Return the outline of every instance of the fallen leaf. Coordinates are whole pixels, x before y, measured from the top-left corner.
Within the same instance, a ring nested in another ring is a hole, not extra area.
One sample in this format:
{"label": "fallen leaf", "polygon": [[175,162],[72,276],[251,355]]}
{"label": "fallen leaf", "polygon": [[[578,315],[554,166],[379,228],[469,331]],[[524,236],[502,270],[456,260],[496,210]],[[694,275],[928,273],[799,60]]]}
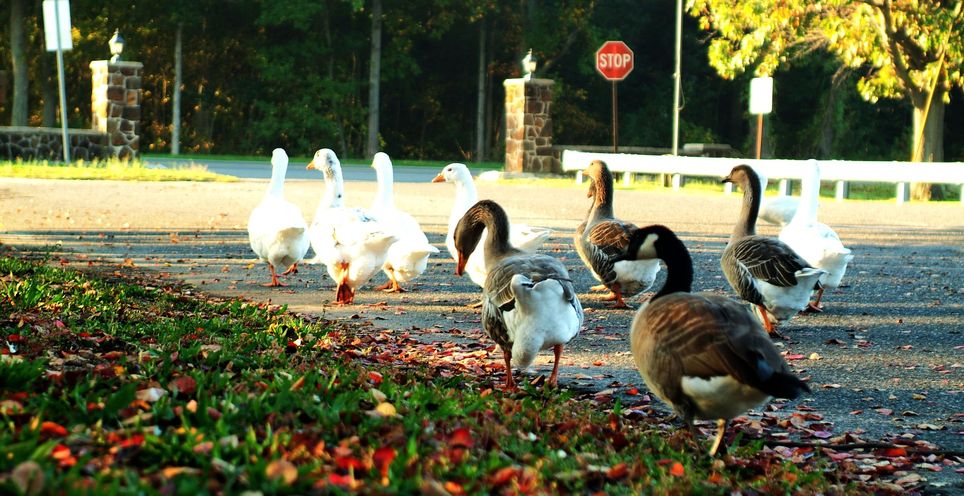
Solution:
{"label": "fallen leaf", "polygon": [[167,392],[160,388],[152,387],[136,391],[136,397],[137,399],[145,402],[152,403],[157,401],[167,394]]}
{"label": "fallen leaf", "polygon": [[271,479],[276,480],[280,480],[289,485],[295,482],[298,476],[298,471],[296,466],[287,460],[281,459],[276,459],[269,463],[266,469],[266,475]]}
{"label": "fallen leaf", "polygon": [[181,376],[174,379],[168,384],[167,388],[179,394],[188,396],[193,395],[196,390],[196,380],[190,376]]}
{"label": "fallen leaf", "polygon": [[39,494],[43,491],[45,483],[45,475],[42,469],[38,463],[32,460],[28,460],[17,465],[13,470],[11,474],[11,478],[21,493],[29,496]]}
{"label": "fallen leaf", "polygon": [[675,462],[670,468],[669,473],[673,476],[678,477],[682,477],[685,473],[685,467],[679,462]]}
{"label": "fallen leaf", "polygon": [[49,421],[45,421],[41,424],[40,429],[41,435],[56,437],[65,437],[68,433],[66,428],[54,422]]}

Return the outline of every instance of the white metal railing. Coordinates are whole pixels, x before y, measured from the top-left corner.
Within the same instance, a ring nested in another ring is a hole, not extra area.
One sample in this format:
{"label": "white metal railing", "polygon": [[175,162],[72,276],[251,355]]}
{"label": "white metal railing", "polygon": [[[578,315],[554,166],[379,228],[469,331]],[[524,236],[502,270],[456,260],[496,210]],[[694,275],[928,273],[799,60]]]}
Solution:
{"label": "white metal railing", "polygon": [[[680,189],[686,176],[723,178],[735,165],[748,164],[771,180],[779,180],[779,190],[781,195],[788,193],[790,179],[800,179],[806,160],[792,160],[673,156],[669,155],[642,155],[587,152],[564,150],[562,154],[562,170],[568,172],[576,171],[576,183],[582,183],[582,171],[592,161],[598,159],[606,163],[611,172],[622,175],[624,184],[632,183],[634,174],[671,174],[673,189]],[[835,195],[839,201],[847,196],[849,182],[879,182],[895,184],[897,201],[900,205],[909,199],[909,184],[913,182],[964,185],[964,162],[920,163],[890,161],[862,161],[820,160],[821,180],[836,182]],[[732,185],[727,183],[724,188],[725,193],[732,192]],[[960,199],[964,205],[964,192]]]}

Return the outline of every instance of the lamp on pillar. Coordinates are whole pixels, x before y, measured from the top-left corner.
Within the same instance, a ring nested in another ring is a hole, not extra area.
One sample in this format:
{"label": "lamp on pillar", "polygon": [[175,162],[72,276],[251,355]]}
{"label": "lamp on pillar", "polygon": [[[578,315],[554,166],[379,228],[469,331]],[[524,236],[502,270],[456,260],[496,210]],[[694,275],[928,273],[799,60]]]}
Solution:
{"label": "lamp on pillar", "polygon": [[124,48],[125,39],[119,34],[119,30],[115,30],[113,36],[109,39],[108,43],[112,56],[110,60],[112,63],[120,61],[121,54]]}
{"label": "lamp on pillar", "polygon": [[523,69],[523,80],[531,80],[532,75],[535,71],[537,66],[537,62],[536,58],[532,54],[532,49],[529,49],[528,53],[521,61]]}

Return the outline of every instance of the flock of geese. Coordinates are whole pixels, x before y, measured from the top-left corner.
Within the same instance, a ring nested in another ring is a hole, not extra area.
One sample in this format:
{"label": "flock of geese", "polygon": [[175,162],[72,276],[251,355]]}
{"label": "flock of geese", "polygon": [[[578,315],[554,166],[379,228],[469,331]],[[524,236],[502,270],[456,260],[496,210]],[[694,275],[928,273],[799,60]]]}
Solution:
{"label": "flock of geese", "polygon": [[[591,180],[588,195],[593,200],[584,222],[575,230],[574,243],[578,254],[599,284],[591,289],[608,291],[614,308],[627,308],[624,298],[644,292],[654,284],[662,261],[666,268],[665,284],[637,311],[631,326],[631,350],[640,374],[651,391],[676,411],[695,434],[694,420],[716,420],[718,429],[709,453],[717,452],[729,420],[773,397],[792,399],[811,389],[793,373],[773,343],[777,323],[805,311],[819,311],[824,290],[838,287],[852,255],[832,229],[816,220],[820,167],[812,161],[803,179],[799,202],[774,217],[784,225],[778,238],[755,234],[767,179],[745,164],[735,167],[723,181],[736,184],[744,191],[742,209],[721,259],[722,272],[742,302],[726,296],[692,292],[693,264],[687,247],[672,230],[662,225],[638,226],[613,216],[613,177],[604,162],[596,160],[583,173]],[[552,235],[550,230],[510,223],[507,213],[493,200],[478,200],[471,174],[464,164],[448,164],[433,181],[454,183],[457,193],[448,225],[446,247],[456,263],[456,275],[467,274],[482,290],[481,307],[483,328],[502,350],[506,371],[505,387],[515,389],[512,368],[527,369],[541,350],[553,349],[554,361],[547,385],[556,385],[561,352],[583,326],[583,311],[573,281],[562,262],[537,250]],[[378,180],[377,196],[370,208],[345,207],[341,164],[331,149],[318,150],[306,168],[322,171],[326,191],[309,226],[297,206],[284,199],[283,186],[289,158],[281,148],[273,151],[271,181],[263,200],[252,212],[248,226],[251,248],[270,270],[270,286],[284,285],[277,276],[294,273],[301,262],[324,264],[336,287],[335,304],[352,304],[356,292],[381,268],[389,281],[379,289],[396,292],[426,270],[428,257],[440,251],[430,244],[415,218],[394,206],[391,159],[381,152],[372,159]],[[305,260],[310,246],[315,258]]]}

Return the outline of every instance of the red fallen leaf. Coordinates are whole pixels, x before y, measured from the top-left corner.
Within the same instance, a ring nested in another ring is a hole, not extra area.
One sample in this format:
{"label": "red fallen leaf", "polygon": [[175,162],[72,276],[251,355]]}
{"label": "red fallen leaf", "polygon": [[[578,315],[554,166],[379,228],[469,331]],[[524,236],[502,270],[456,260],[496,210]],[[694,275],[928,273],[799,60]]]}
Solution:
{"label": "red fallen leaf", "polygon": [[461,427],[454,430],[450,436],[449,443],[451,447],[462,447],[469,448],[473,445],[473,441],[470,430],[466,427]]}
{"label": "red fallen leaf", "polygon": [[373,460],[380,473],[383,478],[383,484],[387,484],[388,480],[387,478],[390,466],[397,454],[395,449],[389,446],[384,446],[376,450],[373,455]]}
{"label": "red fallen leaf", "polygon": [[879,409],[875,409],[875,411],[882,415],[887,416],[892,415],[893,411],[892,409],[884,408],[877,408]]}
{"label": "red fallen leaf", "polygon": [[371,380],[376,386],[380,385],[383,380],[383,377],[381,373],[375,371],[371,371],[367,373],[370,381]]}
{"label": "red fallen leaf", "polygon": [[903,448],[889,448],[882,451],[881,455],[888,457],[901,457],[907,455],[907,451]]}
{"label": "red fallen leaf", "polygon": [[10,343],[18,343],[22,342],[22,336],[18,334],[11,334],[7,335],[6,340]]}
{"label": "red fallen leaf", "polygon": [[498,470],[490,479],[491,484],[498,487],[507,484],[518,477],[521,471],[520,467],[510,466]]}
{"label": "red fallen leaf", "polygon": [[340,475],[335,473],[331,473],[328,477],[328,482],[335,485],[342,486],[350,487],[354,486],[355,482],[354,477],[350,474],[344,475]]}
{"label": "red fallen leaf", "polygon": [[72,454],[69,447],[62,444],[57,444],[53,449],[51,453],[52,458],[58,461],[59,465],[62,467],[70,467],[76,464],[77,460]]}
{"label": "red fallen leaf", "polygon": [[609,469],[606,474],[606,477],[611,480],[615,480],[625,478],[628,474],[628,469],[627,464],[623,462],[616,465]]}
{"label": "red fallen leaf", "polygon": [[806,358],[806,356],[802,354],[788,354],[784,356],[786,360],[801,360],[805,358]]}
{"label": "red fallen leaf", "polygon": [[459,484],[455,482],[451,481],[446,481],[444,484],[444,489],[454,496],[460,496],[465,494],[464,488]]}
{"label": "red fallen leaf", "polygon": [[341,469],[346,470],[350,469],[359,470],[363,469],[364,465],[359,459],[353,456],[340,456],[335,459],[336,466]]}
{"label": "red fallen leaf", "polygon": [[196,390],[196,381],[193,377],[187,376],[181,376],[174,379],[168,384],[167,389],[171,391],[177,390],[178,394],[187,395],[193,395]]}
{"label": "red fallen leaf", "polygon": [[103,354],[102,357],[104,359],[113,361],[125,356],[125,353],[118,351],[111,351]]}
{"label": "red fallen leaf", "polygon": [[66,428],[54,422],[48,421],[44,421],[41,425],[40,431],[42,435],[46,435],[54,437],[65,437],[68,433]]}
{"label": "red fallen leaf", "polygon": [[639,394],[639,392],[638,388],[634,387],[632,387],[626,391],[626,394],[635,396]]}
{"label": "red fallen leaf", "polygon": [[679,462],[675,462],[670,468],[669,473],[673,476],[678,477],[682,477],[685,473],[685,467]]}
{"label": "red fallen leaf", "polygon": [[724,480],[722,475],[718,472],[714,472],[707,478],[707,482],[711,483],[712,484],[721,484]]}

